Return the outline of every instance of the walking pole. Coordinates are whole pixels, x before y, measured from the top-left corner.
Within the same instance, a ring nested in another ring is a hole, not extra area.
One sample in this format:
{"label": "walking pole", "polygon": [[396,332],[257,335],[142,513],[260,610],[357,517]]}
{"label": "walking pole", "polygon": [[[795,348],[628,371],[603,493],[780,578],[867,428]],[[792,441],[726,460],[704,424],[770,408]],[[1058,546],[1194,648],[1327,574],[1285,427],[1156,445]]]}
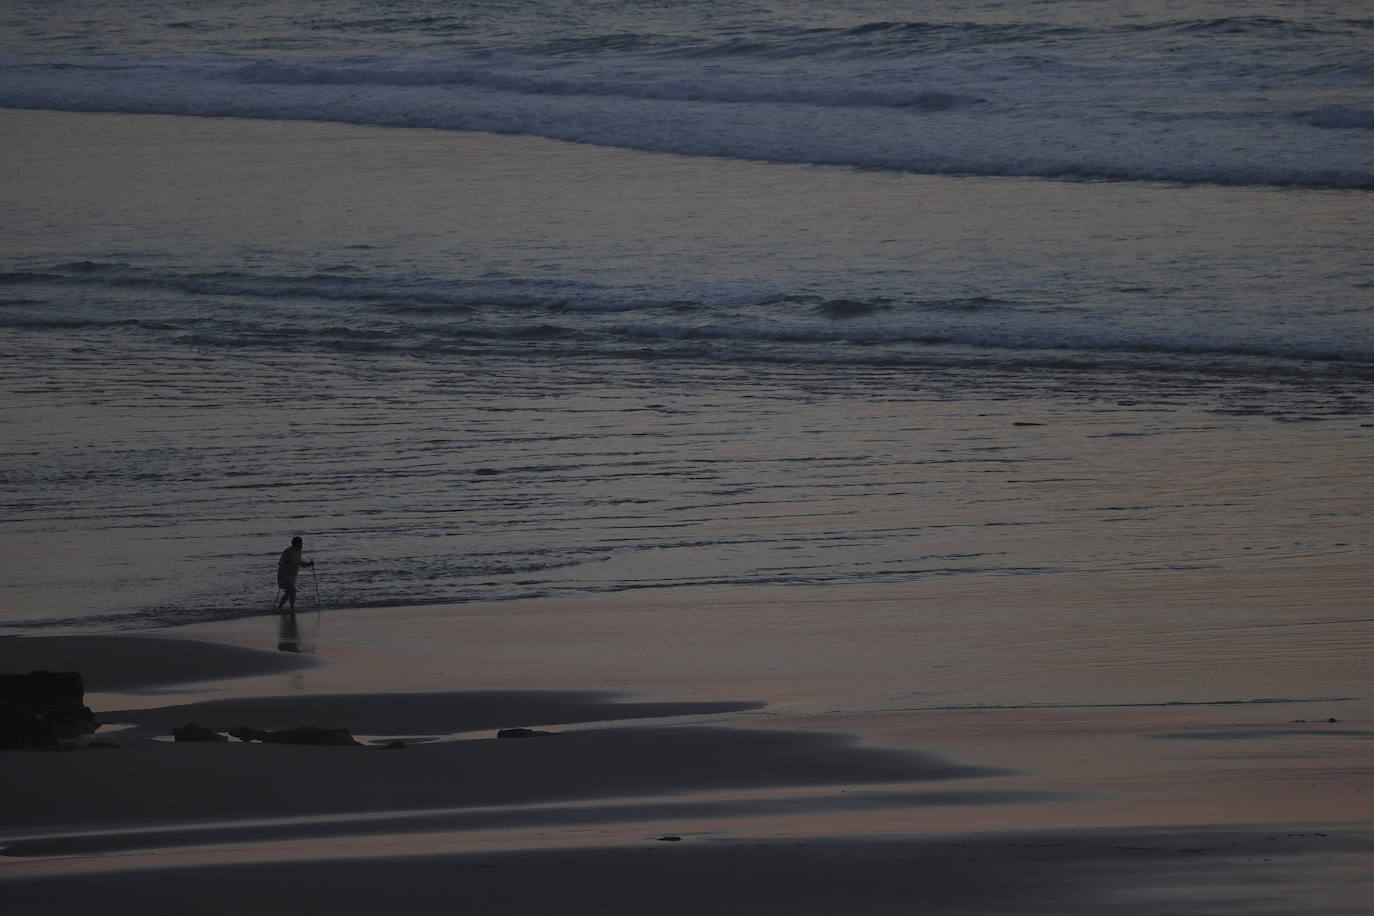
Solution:
{"label": "walking pole", "polygon": [[312,562],[311,571],[312,569],[312,580],[314,584],[314,589],[315,591],[317,610],[321,607],[319,596],[317,575],[314,562]]}

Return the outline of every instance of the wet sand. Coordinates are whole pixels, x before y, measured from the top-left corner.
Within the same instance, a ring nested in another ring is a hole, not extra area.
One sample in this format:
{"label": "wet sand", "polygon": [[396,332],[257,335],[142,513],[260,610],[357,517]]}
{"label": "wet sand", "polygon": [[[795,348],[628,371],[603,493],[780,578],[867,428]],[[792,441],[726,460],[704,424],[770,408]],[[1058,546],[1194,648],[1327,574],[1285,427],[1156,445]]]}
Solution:
{"label": "wet sand", "polygon": [[[688,913],[1361,913],[1374,890],[1374,811],[1368,791],[1374,716],[1367,699],[959,708],[923,708],[908,697],[877,704],[862,701],[883,688],[883,671],[816,668],[806,691],[765,651],[755,676],[730,678],[728,657],[692,668],[705,657],[622,627],[594,628],[598,614],[618,618],[617,603],[591,600],[302,615],[293,638],[314,654],[277,651],[279,620],[259,618],[166,631],[159,635],[0,639],[0,669],[71,668],[88,672],[88,702],[107,725],[97,737],[119,747],[0,755],[7,796],[0,836],[0,887],[9,913],[281,912]],[[354,747],[169,742],[170,729],[192,721],[214,728],[347,727],[362,744]],[[607,660],[598,669],[583,646],[559,659],[556,619],[601,643]],[[519,726],[554,734],[498,740],[496,730]],[[704,595],[655,596],[709,613]],[[810,593],[817,605],[843,596]]]}

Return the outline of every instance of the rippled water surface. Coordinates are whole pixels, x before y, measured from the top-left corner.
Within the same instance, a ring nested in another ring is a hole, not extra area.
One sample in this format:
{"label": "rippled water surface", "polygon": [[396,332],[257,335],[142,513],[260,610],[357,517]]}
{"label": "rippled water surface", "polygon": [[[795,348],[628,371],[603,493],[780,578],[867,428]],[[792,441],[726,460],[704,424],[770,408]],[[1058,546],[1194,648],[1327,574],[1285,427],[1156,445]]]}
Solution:
{"label": "rippled water surface", "polygon": [[25,628],[56,622],[137,625],[260,613],[273,598],[272,561],[294,533],[320,562],[305,595],[330,607],[622,592],[657,586],[836,586],[1147,570],[1234,570],[1355,555],[1368,549],[1369,439],[1374,403],[1369,127],[1374,95],[1361,45],[1371,20],[1353,4],[948,5],[686,4],[384,4],[315,0],[274,4],[10,4],[1,45],[0,378],[3,620]]}

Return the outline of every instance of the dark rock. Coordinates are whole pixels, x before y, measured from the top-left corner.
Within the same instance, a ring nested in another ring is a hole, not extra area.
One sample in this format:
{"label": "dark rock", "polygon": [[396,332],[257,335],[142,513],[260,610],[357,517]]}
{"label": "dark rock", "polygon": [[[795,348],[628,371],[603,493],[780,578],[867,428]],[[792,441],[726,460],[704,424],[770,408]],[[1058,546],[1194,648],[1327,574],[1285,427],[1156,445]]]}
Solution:
{"label": "dark rock", "polygon": [[268,743],[299,744],[325,746],[351,746],[359,744],[346,728],[325,728],[305,726],[289,729],[271,731],[242,726],[228,732],[234,737],[246,742],[257,741]]}
{"label": "dark rock", "polygon": [[48,749],[58,746],[60,740],[94,732],[100,726],[94,715],[83,703],[84,683],[80,673],[34,671],[27,674],[0,674],[0,749]]}
{"label": "dark rock", "polygon": [[682,839],[682,837],[673,835],[670,835],[657,838],[659,842],[680,842]]}
{"label": "dark rock", "polygon": [[189,723],[173,730],[172,734],[176,742],[221,742],[229,740],[217,732],[194,723]]}
{"label": "dark rock", "polygon": [[0,750],[35,749],[54,749],[58,743],[56,735],[39,717],[12,707],[0,706]]}
{"label": "dark rock", "polygon": [[502,739],[517,738],[524,738],[546,736],[552,735],[552,732],[534,730],[527,728],[510,728],[499,730],[496,737]]}

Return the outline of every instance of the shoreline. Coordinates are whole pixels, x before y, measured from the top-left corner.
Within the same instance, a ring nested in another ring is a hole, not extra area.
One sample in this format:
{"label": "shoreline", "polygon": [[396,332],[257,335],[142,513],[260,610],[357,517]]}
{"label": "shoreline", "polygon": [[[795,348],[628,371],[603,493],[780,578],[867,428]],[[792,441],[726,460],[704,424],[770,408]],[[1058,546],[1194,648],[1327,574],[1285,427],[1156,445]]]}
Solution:
{"label": "shoreline", "polygon": [[[87,700],[100,719],[125,726],[109,735],[119,749],[5,753],[0,768],[8,784],[25,788],[9,808],[0,844],[0,880],[11,912],[141,912],[194,898],[198,913],[242,912],[250,887],[257,912],[357,911],[384,886],[392,904],[432,913],[454,905],[452,880],[488,913],[830,913],[843,903],[855,912],[896,913],[919,903],[931,912],[1097,912],[1129,900],[1143,913],[1211,912],[1174,906],[1185,891],[1206,899],[1249,899],[1261,874],[1301,912],[1340,913],[1349,901],[1368,899],[1374,841],[1363,785],[1374,724],[1368,700],[1342,704],[1342,722],[1292,721],[1300,708],[1170,707],[1141,708],[809,711],[781,706],[737,683],[735,700],[666,695],[671,683],[612,691],[599,684],[559,689],[472,689],[473,675],[429,671],[434,691],[401,690],[392,667],[416,663],[400,634],[422,640],[445,631],[428,613],[406,619],[353,611],[360,622],[324,633],[316,658],[245,647],[237,626],[196,626],[158,636],[20,637],[0,641],[0,668],[12,668],[25,639],[29,657],[131,671],[116,693],[107,674]],[[216,727],[349,726],[362,747],[170,743],[164,736],[185,719]],[[185,683],[188,659],[213,660],[214,683]],[[361,621],[385,625],[398,638],[391,645],[360,640]],[[548,728],[548,737],[496,740],[502,727]],[[384,749],[399,734],[407,746]]]}

